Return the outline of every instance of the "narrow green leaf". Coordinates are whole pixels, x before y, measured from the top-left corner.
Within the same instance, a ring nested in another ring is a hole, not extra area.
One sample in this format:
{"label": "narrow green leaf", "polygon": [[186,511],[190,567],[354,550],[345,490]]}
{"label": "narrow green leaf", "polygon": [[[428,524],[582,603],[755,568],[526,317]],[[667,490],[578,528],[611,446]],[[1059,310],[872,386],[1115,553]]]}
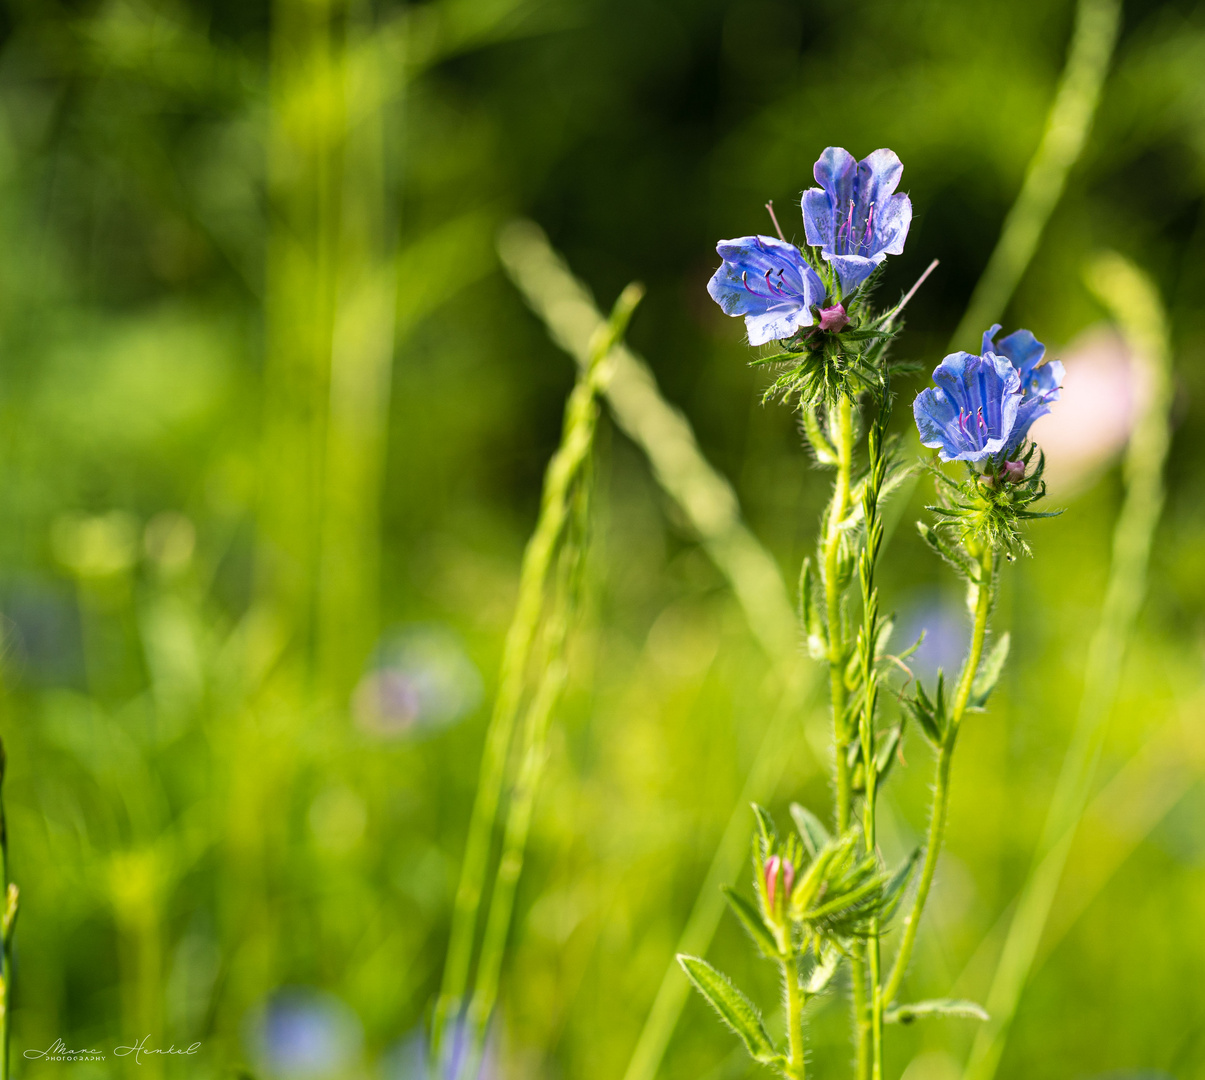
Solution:
{"label": "narrow green leaf", "polygon": [[751,806],[757,820],[758,828],[763,847],[763,858],[767,857],[777,839],[776,829],[772,818],[767,810],[756,803],[752,803]]}
{"label": "narrow green leaf", "polygon": [[751,1056],[759,1062],[768,1063],[776,1057],[776,1051],[765,1028],[759,1012],[746,996],[733,985],[729,979],[704,960],[679,953],[677,958],[690,980],[716,1011],[723,1022],[741,1038]]}
{"label": "narrow green leaf", "polygon": [[791,803],[790,812],[803,842],[811,858],[815,859],[818,854],[831,840],[830,834],[817,816],[805,807],[798,803]]}
{"label": "narrow green leaf", "polygon": [[842,956],[841,951],[832,944],[827,944],[821,947],[816,963],[809,975],[807,982],[804,989],[809,996],[818,994],[824,990],[831,981],[837,970]]}
{"label": "narrow green leaf", "polygon": [[981,708],[985,706],[1000,677],[1009,652],[1010,644],[1010,634],[1004,633],[996,643],[987,657],[973,683],[968,705],[974,708]]}
{"label": "narrow green leaf", "polygon": [[883,922],[888,921],[899,907],[911,876],[920,858],[920,848],[916,847],[908,858],[895,872],[883,888],[883,905],[881,916]]}
{"label": "narrow green leaf", "polygon": [[822,428],[818,417],[813,408],[808,407],[801,410],[803,421],[804,432],[819,462],[826,465],[834,466],[838,464],[838,455],[830,440],[826,436]]}
{"label": "narrow green leaf", "polygon": [[987,1022],[991,1017],[979,1004],[970,1001],[951,999],[936,999],[892,1007],[885,1012],[883,1018],[885,1023],[909,1024],[918,1019],[933,1017],[945,1017],[974,1019]]}
{"label": "narrow green leaf", "polygon": [[[950,542],[940,531],[929,526],[923,522],[918,522],[917,527],[921,536],[930,547],[966,581],[971,582],[975,580],[977,568],[973,560],[957,545]],[[929,508],[946,516],[959,516],[952,511],[948,511],[943,508]]]}
{"label": "narrow green leaf", "polygon": [[877,780],[880,785],[888,778],[895,762],[898,758],[897,751],[902,735],[903,728],[902,724],[892,728],[880,748],[876,751],[875,764]]}
{"label": "narrow green leaf", "polygon": [[722,890],[733,912],[748,932],[764,956],[770,960],[779,957],[779,951],[773,935],[754,906],[738,894],[730,886],[724,886]]}
{"label": "narrow green leaf", "polygon": [[800,579],[800,618],[806,636],[809,655],[814,659],[824,659],[828,650],[827,634],[821,607],[817,602],[817,582],[810,558],[804,558]]}

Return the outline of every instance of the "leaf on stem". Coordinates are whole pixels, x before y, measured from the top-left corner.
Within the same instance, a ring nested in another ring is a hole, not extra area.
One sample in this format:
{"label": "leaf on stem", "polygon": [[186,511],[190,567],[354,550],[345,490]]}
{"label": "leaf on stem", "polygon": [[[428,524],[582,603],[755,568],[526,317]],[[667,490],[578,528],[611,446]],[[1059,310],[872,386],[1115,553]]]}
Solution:
{"label": "leaf on stem", "polygon": [[883,895],[883,907],[881,913],[882,922],[888,921],[899,907],[912,874],[920,858],[921,851],[918,846],[912,852],[908,858],[896,871],[884,886]]}
{"label": "leaf on stem", "polygon": [[1000,677],[1010,649],[1010,635],[1005,632],[994,645],[973,682],[968,704],[969,708],[981,709],[985,706]]}
{"label": "leaf on stem", "polygon": [[722,890],[735,915],[748,932],[762,954],[768,959],[777,959],[780,954],[772,932],[766,925],[757,909],[729,886],[724,886]]}
{"label": "leaf on stem", "polygon": [[909,1024],[918,1019],[933,1017],[944,1017],[973,1019],[983,1021],[991,1020],[989,1014],[978,1004],[967,1000],[947,999],[936,999],[895,1006],[887,1010],[882,1017],[885,1023]]}
{"label": "leaf on stem", "polygon": [[763,858],[767,857],[769,853],[773,848],[777,839],[776,828],[769,812],[763,807],[756,803],[752,803],[751,806],[757,820],[760,839],[762,844]]}
{"label": "leaf on stem", "polygon": [[827,656],[828,648],[827,633],[822,612],[822,605],[817,602],[818,581],[810,557],[804,559],[801,571],[799,600],[800,604],[800,618],[806,636],[808,652],[813,659],[822,659]]}
{"label": "leaf on stem", "polygon": [[741,1038],[751,1056],[759,1062],[768,1063],[775,1059],[777,1052],[764,1026],[760,1013],[744,994],[734,986],[730,980],[704,960],[679,953],[677,958],[689,979],[712,1006],[726,1025]]}
{"label": "leaf on stem", "polygon": [[837,970],[843,953],[835,945],[826,943],[822,946],[817,944],[818,951],[816,963],[810,973],[804,988],[806,994],[812,996],[821,993],[831,981]]}
{"label": "leaf on stem", "polygon": [[802,420],[805,435],[815,454],[818,462],[824,465],[833,466],[838,465],[838,456],[836,450],[824,431],[814,408],[809,406],[801,409]]}
{"label": "leaf on stem", "polygon": [[[922,538],[945,562],[949,564],[962,579],[971,584],[977,583],[978,578],[978,565],[960,546],[953,543],[939,531],[922,522],[918,522],[917,527]],[[930,508],[942,514],[949,513],[942,508]]]}
{"label": "leaf on stem", "polygon": [[798,803],[791,803],[790,812],[802,840],[811,858],[815,859],[819,852],[830,843],[831,837],[827,830],[818,817],[805,807]]}

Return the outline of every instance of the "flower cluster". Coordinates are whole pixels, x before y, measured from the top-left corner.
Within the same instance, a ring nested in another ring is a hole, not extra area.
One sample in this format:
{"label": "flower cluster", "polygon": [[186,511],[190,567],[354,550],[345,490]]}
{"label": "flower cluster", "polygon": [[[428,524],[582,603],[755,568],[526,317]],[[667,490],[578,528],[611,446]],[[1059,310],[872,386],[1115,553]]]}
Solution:
{"label": "flower cluster", "polygon": [[908,195],[896,192],[904,168],[894,151],[879,148],[859,163],[843,148],[829,147],[814,165],[814,176],[820,187],[804,191],[802,203],[807,249],[765,235],[747,236],[719,242],[717,252],[724,261],[708,284],[709,293],[727,315],[744,316],[751,345],[787,339],[817,324],[821,332],[840,332],[850,322],[843,299],[857,291],[887,256],[902,253],[913,213]]}

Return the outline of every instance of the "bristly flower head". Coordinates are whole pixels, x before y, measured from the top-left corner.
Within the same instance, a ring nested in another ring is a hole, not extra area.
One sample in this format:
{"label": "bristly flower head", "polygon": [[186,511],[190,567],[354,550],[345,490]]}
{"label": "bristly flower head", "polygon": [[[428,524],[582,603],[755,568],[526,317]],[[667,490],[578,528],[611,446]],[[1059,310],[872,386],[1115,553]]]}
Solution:
{"label": "bristly flower head", "polygon": [[716,250],[724,261],[708,283],[708,292],[727,315],[744,315],[750,344],[755,345],[789,337],[814,323],[813,307],[824,303],[826,290],[819,276],[794,245],[766,236],[748,236],[720,242]]}
{"label": "bristly flower head", "polygon": [[836,269],[843,292],[847,294],[856,289],[890,255],[902,254],[912,218],[912,207],[908,195],[894,192],[902,176],[903,167],[897,155],[889,149],[878,149],[859,162],[844,148],[828,147],[814,165],[814,177],[821,187],[805,191],[801,200],[808,245],[821,248],[823,258]]}
{"label": "bristly flower head", "polygon": [[982,356],[961,352],[947,356],[932,375],[936,385],[921,392],[914,401],[914,415],[923,445],[939,449],[942,461],[962,460],[970,462],[1009,458],[1019,449],[1036,418],[1050,411],[1050,404],[1058,399],[1064,369],[1058,361],[1044,362],[1045,348],[1029,331],[1019,330],[995,344],[994,337],[1001,327],[997,324],[984,334]]}

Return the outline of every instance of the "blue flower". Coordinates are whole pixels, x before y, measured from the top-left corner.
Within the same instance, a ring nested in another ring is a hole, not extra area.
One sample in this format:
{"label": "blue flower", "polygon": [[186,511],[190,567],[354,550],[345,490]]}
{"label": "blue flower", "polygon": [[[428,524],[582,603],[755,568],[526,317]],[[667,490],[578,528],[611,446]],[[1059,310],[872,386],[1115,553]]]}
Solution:
{"label": "blue flower", "polygon": [[1035,420],[1050,411],[1050,404],[1058,399],[1064,371],[1059,361],[1044,362],[1045,348],[1028,330],[1018,330],[996,343],[994,339],[1001,327],[997,324],[983,335],[982,356],[961,352],[947,356],[932,375],[937,386],[922,391],[914,401],[914,414],[923,445],[939,449],[942,460],[978,461],[997,456],[1004,460],[1020,447]]}
{"label": "blue flower", "polygon": [[902,253],[912,218],[911,202],[906,194],[894,192],[901,179],[903,167],[897,155],[889,149],[878,149],[858,163],[844,148],[828,147],[814,165],[814,177],[821,187],[809,189],[801,196],[807,244],[822,248],[823,258],[836,268],[842,289],[847,294],[859,286],[887,256]]}
{"label": "blue flower", "polygon": [[1021,444],[1035,420],[1049,412],[1051,403],[1059,399],[1064,373],[1063,365],[1058,361],[1044,362],[1045,348],[1028,330],[1017,330],[997,343],[993,340],[1002,326],[995,324],[983,336],[983,355],[994,354],[1006,358],[1016,370],[1019,377],[1022,397],[1009,446],[1012,450]]}
{"label": "blue flower", "polygon": [[937,386],[922,391],[914,401],[914,415],[923,445],[939,449],[942,461],[963,460],[976,462],[999,454],[1011,445],[1022,397],[1020,375],[1009,360],[993,353],[982,356],[959,352],[947,356],[932,375]]}
{"label": "blue flower", "polygon": [[823,282],[794,245],[767,236],[750,236],[719,242],[716,252],[725,260],[708,283],[708,292],[726,314],[745,317],[750,344],[755,345],[789,337],[801,328],[814,325],[813,306],[824,303],[825,293]]}

